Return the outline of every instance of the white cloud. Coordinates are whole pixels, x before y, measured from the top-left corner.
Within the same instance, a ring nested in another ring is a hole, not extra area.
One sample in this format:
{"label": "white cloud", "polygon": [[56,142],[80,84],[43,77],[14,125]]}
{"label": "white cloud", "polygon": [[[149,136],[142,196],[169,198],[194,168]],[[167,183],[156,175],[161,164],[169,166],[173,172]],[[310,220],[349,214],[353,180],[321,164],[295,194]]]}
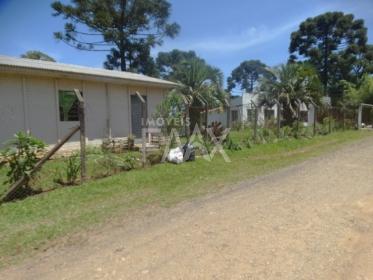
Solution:
{"label": "white cloud", "polygon": [[213,51],[217,52],[234,51],[238,51],[246,49],[250,47],[255,46],[271,41],[275,39],[282,34],[287,33],[292,29],[297,26],[299,22],[297,21],[272,29],[265,26],[253,26],[243,31],[238,34],[232,34],[215,38],[209,38],[205,40],[199,42],[193,43],[188,46],[190,49],[194,49],[204,51]]}
{"label": "white cloud", "polygon": [[238,51],[269,42],[284,34],[289,32],[297,27],[300,21],[294,21],[275,28],[270,28],[265,25],[256,26],[252,26],[235,34],[232,33],[228,34],[224,34],[220,36],[201,39],[189,40],[185,43],[184,40],[176,41],[168,41],[162,46],[154,50],[154,54],[160,51],[168,51],[172,49],[194,50],[204,52],[213,52],[217,53],[222,52],[227,52]]}
{"label": "white cloud", "polygon": [[175,48],[179,49],[188,50],[192,49],[193,50],[205,52],[213,52],[218,53],[222,52],[239,51],[244,50],[250,47],[258,46],[270,42],[283,35],[290,36],[291,32],[296,30],[299,24],[307,18],[335,8],[333,4],[329,3],[317,8],[313,11],[310,11],[294,20],[287,22],[271,28],[264,24],[256,26],[252,26],[235,34],[223,34],[219,36],[207,38],[190,40],[187,41],[183,40],[177,41],[169,41],[163,46],[155,50],[154,53],[161,51],[167,51]]}

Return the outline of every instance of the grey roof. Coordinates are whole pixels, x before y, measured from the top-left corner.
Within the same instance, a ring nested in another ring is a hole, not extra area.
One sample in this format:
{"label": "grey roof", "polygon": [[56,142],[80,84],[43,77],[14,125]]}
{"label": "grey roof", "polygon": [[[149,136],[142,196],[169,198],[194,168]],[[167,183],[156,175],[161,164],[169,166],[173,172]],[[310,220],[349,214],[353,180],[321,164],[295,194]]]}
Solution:
{"label": "grey roof", "polygon": [[109,70],[98,68],[87,67],[76,65],[45,61],[5,56],[0,55],[0,71],[10,72],[14,71],[29,72],[35,72],[35,71],[41,75],[54,76],[58,75],[59,73],[65,76],[78,76],[82,78],[87,77],[91,79],[98,78],[126,82],[157,85],[165,87],[173,87],[178,84],[168,81],[139,74],[132,73],[113,70]]}

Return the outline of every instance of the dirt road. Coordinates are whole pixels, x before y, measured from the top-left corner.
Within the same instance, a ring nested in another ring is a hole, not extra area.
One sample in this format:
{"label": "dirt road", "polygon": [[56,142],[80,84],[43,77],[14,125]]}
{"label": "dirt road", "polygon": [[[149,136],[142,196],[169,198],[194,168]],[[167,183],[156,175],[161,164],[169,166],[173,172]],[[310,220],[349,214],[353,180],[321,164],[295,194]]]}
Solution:
{"label": "dirt road", "polygon": [[63,246],[51,249],[24,263],[0,272],[0,278],[5,279],[286,279],[373,279],[373,139],[370,138],[343,148],[335,152],[274,173],[227,188],[222,192],[181,204],[170,209],[156,210],[149,209],[133,218],[111,224],[95,232],[74,236]]}

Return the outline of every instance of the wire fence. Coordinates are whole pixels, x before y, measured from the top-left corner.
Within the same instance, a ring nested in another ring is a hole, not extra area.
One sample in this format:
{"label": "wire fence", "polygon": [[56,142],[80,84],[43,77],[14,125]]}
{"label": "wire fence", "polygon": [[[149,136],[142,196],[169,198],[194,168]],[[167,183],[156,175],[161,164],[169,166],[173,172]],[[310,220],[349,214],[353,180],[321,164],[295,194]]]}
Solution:
{"label": "wire fence", "polygon": [[[220,114],[210,114],[209,121],[221,121],[224,126],[229,127],[234,130],[238,130],[248,128],[254,129],[269,128],[277,130],[286,127],[290,127],[294,129],[303,129],[305,128],[312,129],[314,134],[321,133],[330,133],[335,130],[352,129],[357,128],[358,116],[358,108],[346,108],[331,106],[310,106],[300,105],[297,109],[291,123],[286,118],[282,109],[278,110],[279,106],[275,105],[271,107],[265,106],[256,106],[252,104],[247,104],[243,105],[234,105],[230,107],[230,121],[225,112]],[[373,110],[368,108],[363,111],[363,123],[367,126],[371,126],[373,122]]]}
{"label": "wire fence", "polygon": [[[69,155],[54,158],[49,161],[49,157],[45,157],[45,165],[41,171],[19,184],[23,187],[18,190],[17,198],[22,198],[32,194],[29,190],[40,192],[50,191],[60,187],[78,185],[86,179],[90,180],[110,176],[117,173],[160,163],[164,155],[163,147],[172,140],[171,146],[179,146],[188,142],[188,135],[195,132],[196,127],[190,126],[185,117],[183,122],[152,131],[148,128],[142,139],[142,143],[136,143],[135,139],[128,137],[117,139],[105,139],[99,147],[84,146],[84,161],[87,169],[82,171],[82,148]],[[245,105],[233,105],[227,110],[209,110],[206,117],[206,109],[201,109],[195,117],[199,126],[199,134],[207,138],[206,128],[211,127],[215,132],[222,133],[221,127],[237,130],[249,129],[251,134],[249,140],[258,143],[267,143],[269,138],[310,137],[320,134],[324,135],[338,130],[357,129],[360,117],[363,127],[373,127],[373,108],[369,107],[363,108],[359,117],[358,108],[346,108],[327,106],[312,106],[308,108],[302,105],[297,108],[295,117],[290,124],[286,117],[284,111],[277,106],[255,106],[255,104],[247,104]],[[3,184],[7,178],[6,173],[9,169],[4,171],[0,169],[0,197],[9,191],[9,184]],[[200,154],[208,152],[208,146],[206,150],[201,149]],[[233,143],[229,142],[230,149],[236,147]],[[72,133],[82,130],[80,125]],[[179,136],[181,142],[177,142],[174,136]],[[177,135],[170,135],[172,129]],[[62,146],[69,138],[58,145]],[[220,123],[222,127],[213,124]],[[204,144],[209,145],[208,139]],[[145,146],[145,152],[141,149]],[[248,142],[248,147],[252,144]],[[2,164],[0,160],[0,168]]]}

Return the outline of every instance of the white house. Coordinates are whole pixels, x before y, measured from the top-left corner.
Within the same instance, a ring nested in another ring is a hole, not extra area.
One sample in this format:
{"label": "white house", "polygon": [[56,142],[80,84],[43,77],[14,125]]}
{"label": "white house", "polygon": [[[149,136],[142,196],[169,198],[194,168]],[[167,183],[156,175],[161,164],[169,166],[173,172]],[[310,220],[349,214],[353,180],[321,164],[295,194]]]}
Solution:
{"label": "white house", "polygon": [[[73,127],[78,124],[77,107],[76,98],[72,91],[77,88],[81,91],[86,104],[86,134],[89,141],[97,140],[108,137],[123,137],[132,134],[138,137],[141,133],[141,125],[142,107],[136,92],[140,93],[147,101],[147,115],[150,117],[167,92],[177,85],[171,82],[138,74],[93,68],[43,61],[0,56],[0,146],[18,131],[26,131],[50,144],[56,143]],[[78,140],[78,135],[75,135],[72,141]]]}
{"label": "white house", "polygon": [[[255,105],[258,104],[258,99],[259,95],[256,93],[251,93],[243,92],[241,95],[231,96],[230,103],[230,119],[232,124],[237,123],[241,124],[246,123],[253,123],[255,120]],[[259,108],[258,115],[258,125],[264,125],[266,120],[273,119],[277,119],[277,110],[278,106],[274,104],[271,108],[263,106]],[[301,116],[300,117],[303,121],[305,125],[309,125],[313,124],[314,118],[314,109],[311,105],[308,110],[305,104],[301,104],[300,111]],[[227,113],[225,112],[213,111],[209,113],[208,122],[210,123],[214,121],[221,122],[223,126],[227,126]]]}

